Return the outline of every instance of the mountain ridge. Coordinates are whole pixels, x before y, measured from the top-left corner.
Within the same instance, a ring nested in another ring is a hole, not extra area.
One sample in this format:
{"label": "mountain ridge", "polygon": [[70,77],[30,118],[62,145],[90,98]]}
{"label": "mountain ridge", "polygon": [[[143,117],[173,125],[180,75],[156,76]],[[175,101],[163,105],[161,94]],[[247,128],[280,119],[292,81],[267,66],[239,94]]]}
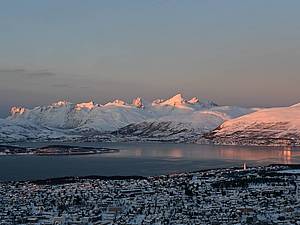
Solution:
{"label": "mountain ridge", "polygon": [[[139,97],[134,99],[131,104],[125,102],[119,99],[103,104],[97,104],[92,101],[80,103],[73,103],[66,101],[59,101],[46,106],[39,106],[32,109],[28,109],[21,107],[12,107],[10,116],[3,120],[0,129],[0,141],[9,140],[20,140],[33,139],[60,140],[70,139],[72,140],[77,139],[81,140],[85,138],[91,140],[101,141],[101,138],[114,140],[119,137],[115,135],[119,129],[123,128],[130,125],[134,126],[142,123],[151,125],[151,121],[156,121],[156,128],[166,133],[158,135],[160,136],[180,140],[183,135],[187,141],[191,133],[199,135],[212,130],[218,126],[226,120],[233,118],[252,112],[252,109],[230,106],[219,106],[214,102],[207,100],[201,101],[195,97],[189,100],[185,99],[182,94],[178,94],[166,100],[155,100],[150,104]],[[176,134],[170,130],[179,130],[180,127],[181,132]],[[166,127],[166,123],[169,130],[168,132],[159,126]],[[26,126],[29,128],[26,131],[27,135],[23,136]],[[150,137],[155,134],[149,134]],[[132,134],[128,134],[131,138]]]}
{"label": "mountain ridge", "polygon": [[117,99],[102,105],[92,101],[80,103],[73,103],[66,101],[59,101],[46,106],[40,106],[30,109],[19,107],[12,107],[10,116],[5,119],[0,119],[0,142],[25,141],[93,141],[97,142],[126,141],[142,141],[200,143],[239,145],[300,145],[300,104],[296,104],[289,107],[259,108],[247,108],[235,106],[220,106],[209,100],[199,100],[196,96],[187,101],[182,94],[178,94],[168,99],[158,99],[151,102],[144,101],[141,97],[137,97],[130,103]]}

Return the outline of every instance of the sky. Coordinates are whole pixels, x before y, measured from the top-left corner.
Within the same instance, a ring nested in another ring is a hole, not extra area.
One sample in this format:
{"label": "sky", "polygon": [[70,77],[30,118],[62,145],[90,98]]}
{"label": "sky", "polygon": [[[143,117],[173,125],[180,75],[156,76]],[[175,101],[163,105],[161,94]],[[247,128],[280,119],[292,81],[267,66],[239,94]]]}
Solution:
{"label": "sky", "polygon": [[31,107],[48,104],[63,99],[74,102],[93,101],[103,103],[118,98],[128,101],[136,96],[140,96],[149,101],[158,98],[167,98],[180,92],[188,98],[193,96],[213,100],[221,105],[262,106],[285,106],[300,102],[300,12],[300,0],[254,0],[248,1],[232,0],[222,1],[200,0],[164,0],[159,1],[153,0],[32,0],[21,1],[0,0],[0,117],[6,117],[11,106],[16,105]]}

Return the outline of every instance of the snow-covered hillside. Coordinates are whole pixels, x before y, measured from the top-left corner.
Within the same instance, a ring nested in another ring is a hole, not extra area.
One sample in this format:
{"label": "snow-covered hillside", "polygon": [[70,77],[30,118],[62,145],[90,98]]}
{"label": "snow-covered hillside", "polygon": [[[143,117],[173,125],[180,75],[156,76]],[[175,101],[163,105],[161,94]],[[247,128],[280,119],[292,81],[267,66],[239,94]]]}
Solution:
{"label": "snow-covered hillside", "polygon": [[[28,109],[20,107],[13,107],[11,110],[11,116],[0,121],[0,141],[4,142],[8,141],[27,140],[47,140],[51,139],[60,140],[106,140],[115,140],[119,138],[123,140],[135,138],[138,139],[145,137],[152,139],[153,135],[157,139],[164,137],[167,140],[182,140],[183,136],[185,141],[190,137],[198,137],[202,134],[211,131],[227,120],[234,118],[253,112],[253,109],[229,106],[218,106],[214,102],[206,100],[200,100],[195,97],[189,100],[184,99],[180,93],[171,98],[166,100],[158,99],[151,103],[145,102],[140,98],[135,99],[129,104],[121,100],[116,100],[102,105],[91,102],[75,104],[65,101],[60,101],[47,106],[40,106],[33,109]],[[148,129],[150,125],[152,132],[148,131],[148,137],[143,130]],[[135,132],[128,131],[128,127],[135,128]],[[155,121],[155,129],[152,128]]]}
{"label": "snow-covered hillside", "polygon": [[248,145],[300,145],[300,104],[297,104],[290,107],[263,109],[258,111],[226,122],[207,136],[210,139],[216,144],[225,144]]}
{"label": "snow-covered hillside", "polygon": [[181,142],[192,143],[197,142],[202,135],[211,131],[227,120],[244,115],[253,111],[244,108],[228,106],[219,107],[215,106],[207,109],[203,108],[198,110],[174,111],[170,112],[168,115],[160,117],[156,119],[149,119],[140,123],[131,124],[120,129],[114,132],[115,135],[124,139],[130,138],[134,140],[155,141],[166,141]]}
{"label": "snow-covered hillside", "polygon": [[[52,129],[48,129],[44,127],[37,126],[29,122],[25,121],[18,121],[18,122],[5,119],[0,119],[0,143],[6,142],[23,141],[45,140],[49,139],[54,140],[64,140],[66,137],[64,132],[62,131]],[[78,136],[71,135],[67,135],[69,140],[71,140],[71,138],[78,138]]]}

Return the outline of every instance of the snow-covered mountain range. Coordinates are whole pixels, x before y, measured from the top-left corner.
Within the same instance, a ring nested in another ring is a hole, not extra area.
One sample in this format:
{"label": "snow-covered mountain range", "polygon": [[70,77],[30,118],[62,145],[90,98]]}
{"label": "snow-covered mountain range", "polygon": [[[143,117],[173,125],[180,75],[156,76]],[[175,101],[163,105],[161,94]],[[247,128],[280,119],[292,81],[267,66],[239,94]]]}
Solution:
{"label": "snow-covered mountain range", "polygon": [[195,97],[187,101],[180,93],[168,99],[156,99],[152,103],[143,101],[140,97],[133,100],[131,104],[125,102],[121,100],[116,100],[102,105],[91,102],[75,104],[65,101],[60,101],[47,106],[41,106],[31,109],[19,107],[12,107],[10,116],[5,119],[0,119],[0,142],[27,141],[44,141],[48,140],[67,141],[101,141],[105,142],[120,141],[146,141],[200,143],[246,145],[300,145],[300,103],[289,107],[262,109],[245,108],[234,106],[219,106],[210,100],[200,100]]}
{"label": "snow-covered mountain range", "polygon": [[184,99],[181,94],[178,94],[168,100],[158,99],[151,103],[143,101],[141,98],[136,98],[129,104],[121,100],[116,100],[102,105],[91,102],[75,104],[65,101],[60,101],[47,106],[40,106],[32,109],[28,109],[20,107],[12,107],[11,114],[8,118],[0,120],[0,142],[43,140],[78,140],[99,141],[134,140],[141,141],[145,140],[157,141],[194,142],[204,134],[213,130],[225,121],[253,112],[255,110],[233,106],[219,106],[214,102],[207,100],[200,100],[195,97],[189,100]]}

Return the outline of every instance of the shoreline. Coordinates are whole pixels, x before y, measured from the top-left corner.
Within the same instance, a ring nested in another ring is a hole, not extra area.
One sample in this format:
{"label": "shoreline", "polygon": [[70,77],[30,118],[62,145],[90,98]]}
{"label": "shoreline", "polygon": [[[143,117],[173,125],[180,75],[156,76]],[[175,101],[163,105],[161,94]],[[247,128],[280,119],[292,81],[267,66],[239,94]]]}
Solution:
{"label": "shoreline", "polygon": [[[183,172],[164,174],[152,176],[128,175],[114,175],[110,176],[96,175],[74,176],[53,177],[42,179],[34,179],[15,181],[0,181],[0,184],[7,183],[30,183],[38,185],[56,185],[73,183],[77,182],[81,180],[102,180],[107,181],[120,180],[118,181],[125,180],[148,180],[151,178],[170,177],[174,177],[184,175],[188,176],[196,173],[211,172],[223,170],[225,171],[230,170],[237,170],[241,171],[245,170],[241,167],[233,166],[235,167],[225,167],[205,169],[196,170]],[[300,173],[300,164],[271,164],[263,166],[252,166],[247,168],[246,170],[274,167],[282,167],[280,171],[296,169],[299,169],[299,175]]]}
{"label": "shoreline", "polygon": [[[90,141],[62,140],[58,141],[46,140],[43,140],[39,141],[22,141],[4,142],[0,142],[0,146],[5,145],[9,146],[18,147],[17,145],[21,143],[25,144],[40,144],[53,143],[53,144],[70,146],[83,143],[90,144],[102,144],[106,145],[115,144],[165,144],[171,144],[178,145],[183,144],[190,145],[211,146],[221,146],[246,147],[281,147],[296,148],[300,148],[300,145],[296,145],[272,144],[265,145],[259,144],[229,144],[223,143],[217,144],[219,143],[197,142],[181,142],[159,141],[108,141],[110,142],[104,141]],[[78,147],[82,147],[80,146],[75,146]]]}

